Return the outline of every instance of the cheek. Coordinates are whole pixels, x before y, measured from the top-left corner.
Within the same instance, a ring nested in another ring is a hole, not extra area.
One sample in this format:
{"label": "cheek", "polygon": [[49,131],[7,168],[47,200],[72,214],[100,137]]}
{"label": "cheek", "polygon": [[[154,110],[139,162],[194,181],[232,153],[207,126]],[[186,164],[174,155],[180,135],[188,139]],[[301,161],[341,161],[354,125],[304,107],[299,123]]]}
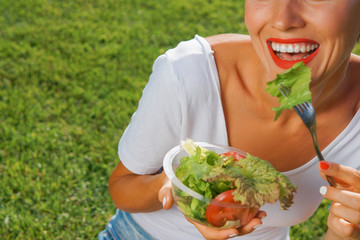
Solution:
{"label": "cheek", "polygon": [[335,40],[340,38],[342,41],[346,41],[348,44],[352,44],[360,32],[360,0],[355,0],[359,3],[355,6],[352,4],[340,4],[333,6],[332,11],[317,11],[317,14],[312,14],[312,20],[316,25],[319,32],[321,34],[327,39],[331,41],[331,39]]}
{"label": "cheek", "polygon": [[265,24],[269,22],[264,6],[253,0],[247,0],[245,3],[245,9],[244,20],[247,28],[250,34],[252,33],[254,34],[258,32],[262,29]]}

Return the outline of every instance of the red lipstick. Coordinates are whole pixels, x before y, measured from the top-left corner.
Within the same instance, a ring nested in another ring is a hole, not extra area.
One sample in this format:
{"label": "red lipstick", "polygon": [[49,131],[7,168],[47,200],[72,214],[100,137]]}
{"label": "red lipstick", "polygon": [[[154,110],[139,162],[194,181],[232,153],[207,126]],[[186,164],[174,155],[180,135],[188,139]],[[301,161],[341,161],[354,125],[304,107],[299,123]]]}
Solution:
{"label": "red lipstick", "polygon": [[299,38],[293,39],[285,39],[269,38],[267,41],[268,48],[271,56],[275,64],[279,67],[285,69],[291,68],[294,64],[301,61],[307,64],[316,56],[320,48],[318,43],[312,40]]}

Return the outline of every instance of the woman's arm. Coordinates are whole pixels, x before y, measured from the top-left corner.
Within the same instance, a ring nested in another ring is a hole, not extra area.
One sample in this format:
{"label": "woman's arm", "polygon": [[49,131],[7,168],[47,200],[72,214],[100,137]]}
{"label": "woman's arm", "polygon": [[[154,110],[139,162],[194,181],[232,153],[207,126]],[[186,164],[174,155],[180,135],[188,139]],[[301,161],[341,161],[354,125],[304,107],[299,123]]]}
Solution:
{"label": "woman's arm", "polygon": [[325,162],[321,163],[319,168],[322,176],[324,177],[324,174],[335,177],[336,182],[339,186],[339,188],[328,186],[321,187],[320,192],[326,198],[332,201],[327,222],[328,226],[328,230],[325,238],[326,240],[349,239],[360,239],[360,172],[353,168],[333,163]]}
{"label": "woman's arm", "polygon": [[160,189],[163,185],[165,181],[166,177],[165,173],[163,172],[159,174],[149,175],[139,175],[135,174],[127,169],[120,161],[119,163],[115,168],[112,173],[109,180],[109,190],[111,197],[117,208],[124,211],[131,212],[149,212],[158,210],[162,208],[162,204],[158,199],[158,194]]}
{"label": "woman's arm", "polygon": [[[146,212],[155,211],[164,207],[166,209],[172,208],[173,202],[171,191],[171,183],[163,172],[159,174],[149,175],[136,175],[130,171],[120,162],[116,167],[112,173],[109,180],[109,186],[110,194],[117,208],[124,211],[131,212]],[[253,219],[245,226],[239,229],[231,228],[222,230],[203,226],[188,219],[188,221],[195,225],[205,239],[211,240],[214,239],[227,239],[230,237],[247,234],[254,231],[254,227],[262,223],[261,218],[267,215],[264,211],[260,211],[257,216]]]}

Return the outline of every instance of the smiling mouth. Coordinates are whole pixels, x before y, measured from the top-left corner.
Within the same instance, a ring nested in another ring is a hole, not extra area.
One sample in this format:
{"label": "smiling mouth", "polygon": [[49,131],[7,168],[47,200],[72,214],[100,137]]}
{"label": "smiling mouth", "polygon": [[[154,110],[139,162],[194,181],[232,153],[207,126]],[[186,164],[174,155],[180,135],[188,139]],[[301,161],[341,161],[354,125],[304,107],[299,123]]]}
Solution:
{"label": "smiling mouth", "polygon": [[290,39],[286,40],[282,39],[269,39],[267,42],[270,53],[276,65],[282,68],[286,69],[292,67],[292,65],[298,62],[302,61],[306,64],[310,62],[314,58],[318,52],[319,48],[319,44],[315,42],[310,40],[300,39]]}

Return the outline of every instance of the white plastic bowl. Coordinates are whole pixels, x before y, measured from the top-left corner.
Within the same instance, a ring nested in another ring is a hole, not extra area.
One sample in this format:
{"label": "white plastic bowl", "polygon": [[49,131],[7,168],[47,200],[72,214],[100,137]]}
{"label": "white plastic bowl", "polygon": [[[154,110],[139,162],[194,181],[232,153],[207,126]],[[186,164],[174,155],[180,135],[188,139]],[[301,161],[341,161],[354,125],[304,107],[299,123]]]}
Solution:
{"label": "white plastic bowl", "polygon": [[[190,189],[177,178],[175,174],[175,170],[180,164],[180,159],[183,157],[188,156],[187,152],[179,146],[176,146],[168,151],[163,160],[163,167],[166,174],[172,183],[173,197],[175,203],[180,211],[182,211],[185,216],[193,220],[206,226],[224,229],[233,227],[237,228],[246,225],[257,213],[259,209],[257,208],[245,206],[240,203],[220,202],[213,199],[210,199]],[[180,204],[179,200],[185,197],[190,198],[196,198],[200,204],[208,206],[210,204],[224,208],[227,213],[231,212],[238,215],[236,216],[232,215],[233,220],[226,219],[224,226],[215,226],[209,223],[204,216],[199,218],[185,214],[184,207]],[[238,149],[232,147],[220,145],[216,145],[204,142],[195,142],[195,144],[202,147],[220,154],[230,151],[236,152],[245,157],[246,157],[246,153]]]}

